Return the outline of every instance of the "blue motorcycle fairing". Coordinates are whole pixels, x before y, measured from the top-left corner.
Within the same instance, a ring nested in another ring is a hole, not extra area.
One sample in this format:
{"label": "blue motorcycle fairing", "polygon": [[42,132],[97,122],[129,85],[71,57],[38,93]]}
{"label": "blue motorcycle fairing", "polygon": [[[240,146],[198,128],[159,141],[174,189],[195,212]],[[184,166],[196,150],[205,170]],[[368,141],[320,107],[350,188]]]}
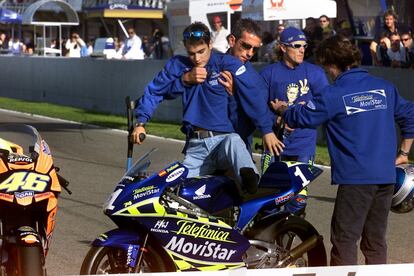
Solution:
{"label": "blue motorcycle fairing", "polygon": [[226,176],[206,176],[202,177],[185,179],[183,184],[179,192],[179,196],[195,204],[204,210],[212,214],[230,207],[239,205],[241,201],[237,187],[235,182]]}
{"label": "blue motorcycle fairing", "polygon": [[130,206],[147,199],[161,196],[165,188],[171,185],[175,185],[176,183],[185,179],[188,173],[188,169],[183,166],[180,162],[176,162],[155,174],[154,174],[147,178],[143,179],[137,179],[130,176],[124,176],[104,206],[105,213],[109,216],[114,215],[119,212]]}
{"label": "blue motorcycle fairing", "polygon": [[108,247],[119,248],[127,252],[127,265],[131,267],[135,267],[137,261],[139,250],[141,246],[140,243],[142,243],[145,237],[143,237],[136,231],[129,230],[125,229],[121,229],[117,228],[102,234],[92,242],[92,246],[104,247]]}
{"label": "blue motorcycle fairing", "polygon": [[271,163],[268,168],[260,180],[259,184],[259,188],[277,188],[278,190],[274,195],[270,195],[260,198],[253,199],[240,205],[240,215],[235,227],[237,229],[243,230],[248,224],[257,214],[260,210],[267,209],[273,209],[286,203],[296,194],[297,194],[313,180],[322,173],[322,170],[316,167],[306,164],[298,162],[278,162]]}
{"label": "blue motorcycle fairing", "polygon": [[242,258],[245,252],[250,246],[249,241],[238,232],[225,223],[214,218],[178,217],[170,215],[162,217],[143,217],[139,218],[139,223],[147,229],[155,239],[159,245],[172,254],[197,261],[223,264],[239,263],[243,262]]}
{"label": "blue motorcycle fairing", "polygon": [[134,230],[116,228],[116,229],[111,230],[100,235],[92,242],[93,247],[94,246],[111,247],[115,247],[127,249],[128,248],[124,246],[133,245],[140,245],[144,238],[138,231],[132,231]]}

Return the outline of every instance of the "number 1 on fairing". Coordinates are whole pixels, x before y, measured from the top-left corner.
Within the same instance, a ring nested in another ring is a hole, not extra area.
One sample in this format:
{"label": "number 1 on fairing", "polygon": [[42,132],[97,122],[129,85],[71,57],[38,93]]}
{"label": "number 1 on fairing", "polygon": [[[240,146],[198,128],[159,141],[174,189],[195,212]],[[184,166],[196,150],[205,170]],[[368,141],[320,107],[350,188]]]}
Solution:
{"label": "number 1 on fairing", "polygon": [[301,177],[300,178],[302,181],[302,185],[303,187],[307,186],[310,182],[311,181],[307,180],[303,173],[297,165],[294,173],[295,176]]}

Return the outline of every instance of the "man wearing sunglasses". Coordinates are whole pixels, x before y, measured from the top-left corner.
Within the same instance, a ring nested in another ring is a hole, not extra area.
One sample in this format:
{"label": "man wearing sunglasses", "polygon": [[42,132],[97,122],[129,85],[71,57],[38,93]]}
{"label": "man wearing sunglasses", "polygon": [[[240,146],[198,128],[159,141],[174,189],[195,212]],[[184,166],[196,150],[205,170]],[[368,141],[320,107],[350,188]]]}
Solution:
{"label": "man wearing sunglasses", "polygon": [[258,88],[256,80],[261,77],[254,71],[247,68],[238,60],[230,56],[212,51],[212,45],[208,28],[203,23],[197,22],[187,27],[183,33],[183,42],[189,57],[179,56],[171,58],[167,63],[165,67],[145,89],[144,94],[139,100],[136,115],[138,123],[134,130],[133,136],[136,143],[140,144],[139,135],[145,133],[145,126],[158,105],[165,99],[170,99],[182,95],[183,109],[183,123],[182,130],[186,135],[185,157],[183,163],[189,170],[188,177],[192,177],[214,173],[217,169],[224,170],[231,169],[239,182],[247,192],[253,193],[257,190],[258,176],[257,170],[250,155],[239,135],[235,133],[228,112],[228,95],[224,88],[218,81],[221,71],[226,70],[231,72],[235,82],[243,96],[241,100],[241,105],[262,133],[265,145],[272,152],[277,154],[279,150],[276,137],[272,130],[271,111],[265,107],[267,106],[265,99],[254,99],[255,92]]}
{"label": "man wearing sunglasses", "polygon": [[[245,66],[251,70],[255,70],[249,61],[257,52],[262,45],[261,30],[258,24],[250,18],[238,20],[234,26],[232,32],[229,37],[230,48],[227,53],[239,59]],[[255,125],[240,105],[240,95],[237,91],[237,86],[234,85],[232,74],[228,71],[222,71],[219,81],[226,89],[230,96],[229,101],[229,110],[231,120],[236,131],[244,141],[247,148],[250,152],[252,151],[251,147],[253,139],[253,134],[256,128]],[[258,78],[255,82],[260,86],[265,88],[263,89],[258,89],[255,93],[254,97],[263,97],[267,102],[267,91],[262,79]],[[277,139],[278,147],[283,149],[283,143]]]}
{"label": "man wearing sunglasses", "polygon": [[[307,44],[307,40],[304,33],[299,29],[292,27],[288,27],[281,33],[279,55],[280,61],[268,66],[260,73],[266,82],[268,89],[268,100],[271,104],[280,101],[287,102],[289,106],[305,103],[312,106],[313,94],[328,85],[328,81],[322,68],[304,61],[305,51]],[[292,129],[285,125],[283,136],[284,150],[281,156],[281,160],[292,161],[298,161],[306,163],[313,163],[315,153],[317,133],[315,129],[308,129],[302,128],[296,129]],[[298,196],[285,206],[290,212],[297,213],[301,213],[304,209],[306,205],[306,195],[307,191],[303,190]]]}
{"label": "man wearing sunglasses", "polygon": [[140,60],[144,59],[144,52],[142,48],[142,42],[140,38],[136,35],[135,30],[131,27],[127,30],[128,34],[128,38],[125,43],[125,48],[124,46],[122,58],[125,59],[136,59]]}

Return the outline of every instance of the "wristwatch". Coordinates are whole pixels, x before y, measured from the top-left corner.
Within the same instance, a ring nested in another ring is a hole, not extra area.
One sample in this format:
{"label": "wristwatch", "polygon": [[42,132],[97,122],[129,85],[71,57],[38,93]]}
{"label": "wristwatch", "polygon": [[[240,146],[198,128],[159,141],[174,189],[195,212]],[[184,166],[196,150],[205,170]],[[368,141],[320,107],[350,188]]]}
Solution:
{"label": "wristwatch", "polygon": [[409,152],[406,152],[401,149],[399,151],[399,155],[406,156],[406,157],[409,156]]}
{"label": "wristwatch", "polygon": [[142,122],[138,122],[140,123],[136,123],[135,126],[136,127],[144,127],[145,129],[146,124]]}

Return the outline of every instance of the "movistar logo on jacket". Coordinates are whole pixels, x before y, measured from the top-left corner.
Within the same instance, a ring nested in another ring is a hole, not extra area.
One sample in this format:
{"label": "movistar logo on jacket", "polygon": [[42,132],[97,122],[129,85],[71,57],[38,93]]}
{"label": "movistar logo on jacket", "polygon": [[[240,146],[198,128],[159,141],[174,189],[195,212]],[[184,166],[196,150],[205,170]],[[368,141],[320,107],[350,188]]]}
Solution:
{"label": "movistar logo on jacket", "polygon": [[375,90],[366,91],[344,95],[343,98],[347,114],[347,115],[351,115],[357,113],[377,110],[382,109],[387,109],[387,98],[384,89],[379,89]]}

